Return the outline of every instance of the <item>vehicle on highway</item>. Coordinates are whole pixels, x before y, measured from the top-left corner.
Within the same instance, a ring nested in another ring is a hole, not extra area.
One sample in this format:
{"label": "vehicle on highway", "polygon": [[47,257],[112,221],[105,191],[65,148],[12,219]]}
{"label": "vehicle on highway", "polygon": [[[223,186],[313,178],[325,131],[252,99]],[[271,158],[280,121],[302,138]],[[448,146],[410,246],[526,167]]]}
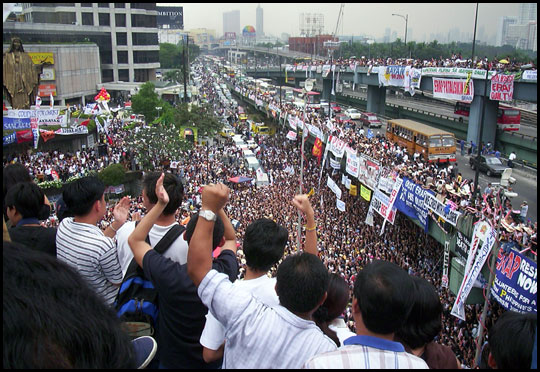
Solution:
{"label": "vehicle on highway", "polygon": [[[499,105],[497,116],[497,127],[502,130],[507,131],[519,131],[520,127],[521,117],[521,113],[519,109],[514,107],[503,105]],[[470,113],[470,103],[462,102],[458,101],[454,108],[454,114],[461,116],[468,117]]]}
{"label": "vehicle on highway", "polygon": [[477,167],[481,172],[485,172],[488,177],[495,176],[501,176],[508,167],[503,164],[500,159],[492,155],[481,155],[479,161],[476,156],[470,157],[469,162],[470,165],[473,170]]}
{"label": "vehicle on highway", "polygon": [[335,115],[335,120],[338,124],[342,124],[350,119],[348,115],[343,113],[342,113]]}
{"label": "vehicle on highway", "polygon": [[235,135],[233,128],[227,125],[225,125],[219,133],[222,137],[229,138]]}
{"label": "vehicle on highway", "polygon": [[361,114],[360,121],[362,125],[367,126],[370,128],[380,128],[382,125],[381,121],[378,118],[375,114],[366,112]]}
{"label": "vehicle on highway", "polygon": [[[309,91],[311,92],[307,92],[305,99],[306,99],[306,103],[307,107],[309,107],[315,110],[319,110],[321,107],[321,95],[319,92],[313,91]],[[303,89],[298,88],[294,88],[293,91],[294,101],[299,103],[303,103],[304,101],[304,93]]]}
{"label": "vehicle on highway", "polygon": [[356,109],[352,108],[348,108],[350,109],[345,110],[345,114],[351,119],[356,120],[360,119],[361,115],[361,112]]}
{"label": "vehicle on highway", "polygon": [[331,101],[330,106],[332,109],[334,113],[341,113],[342,109],[341,108],[338,104],[337,102],[332,102]]}
{"label": "vehicle on highway", "polygon": [[428,162],[456,162],[456,145],[454,133],[449,132],[407,119],[394,119],[388,121],[386,133],[386,137],[391,141],[407,149],[407,152],[411,155],[417,152]]}

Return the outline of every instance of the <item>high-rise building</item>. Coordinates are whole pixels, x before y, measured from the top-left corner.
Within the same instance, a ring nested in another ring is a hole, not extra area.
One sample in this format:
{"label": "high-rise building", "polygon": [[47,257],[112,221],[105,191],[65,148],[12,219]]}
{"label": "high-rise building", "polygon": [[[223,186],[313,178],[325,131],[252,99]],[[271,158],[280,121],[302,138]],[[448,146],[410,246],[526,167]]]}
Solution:
{"label": "high-rise building", "polygon": [[155,69],[160,68],[156,3],[22,3],[22,13],[24,17],[24,22],[12,22],[4,24],[3,37],[4,42],[9,41],[12,36],[18,35],[27,43],[79,43],[83,41],[95,42],[99,48],[102,83],[123,81],[128,82],[144,82],[155,79]]}
{"label": "high-rise building", "polygon": [[523,25],[523,24],[527,24],[531,21],[537,21],[537,3],[521,3],[519,9],[518,24]]}
{"label": "high-rise building", "polygon": [[240,11],[238,10],[233,10],[228,12],[223,13],[223,32],[224,36],[226,32],[234,32],[238,38],[241,34],[240,19]]}
{"label": "high-rise building", "polygon": [[505,44],[508,34],[508,29],[509,25],[513,24],[517,24],[518,20],[518,18],[514,16],[503,16],[502,18],[501,16],[497,35],[497,39],[496,46],[501,46]]}
{"label": "high-rise building", "polygon": [[256,9],[256,28],[257,38],[261,38],[264,37],[264,23],[263,10],[260,6],[260,3]]}

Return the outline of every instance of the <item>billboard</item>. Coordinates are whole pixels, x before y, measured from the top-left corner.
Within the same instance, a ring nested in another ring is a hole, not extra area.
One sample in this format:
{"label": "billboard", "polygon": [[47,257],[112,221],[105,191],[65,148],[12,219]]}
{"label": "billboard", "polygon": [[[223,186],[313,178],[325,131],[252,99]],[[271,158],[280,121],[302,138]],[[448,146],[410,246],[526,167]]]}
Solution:
{"label": "billboard", "polygon": [[155,6],[158,13],[157,18],[157,24],[158,28],[163,29],[177,29],[182,30],[184,29],[183,20],[183,7],[171,7]]}

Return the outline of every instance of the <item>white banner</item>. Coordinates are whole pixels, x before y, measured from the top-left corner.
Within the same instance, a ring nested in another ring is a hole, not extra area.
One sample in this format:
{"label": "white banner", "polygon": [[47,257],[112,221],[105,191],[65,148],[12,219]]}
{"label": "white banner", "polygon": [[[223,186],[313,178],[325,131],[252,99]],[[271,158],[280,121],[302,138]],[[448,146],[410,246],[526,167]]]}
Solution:
{"label": "white banner", "polygon": [[337,184],[328,176],[327,181],[327,186],[335,193],[337,198],[340,199],[342,194],[341,190]]}
{"label": "white banner", "polygon": [[427,208],[449,223],[455,227],[457,223],[458,218],[461,216],[461,212],[456,210],[452,210],[449,206],[442,203],[433,195],[429,193],[426,193],[424,203]]}
{"label": "white banner", "polygon": [[340,199],[336,199],[336,205],[337,209],[343,212],[345,212],[345,202],[341,201]]}
{"label": "white banner", "polygon": [[[389,197],[382,193],[378,190],[375,190],[373,194],[372,199],[370,205],[370,210],[375,211],[384,218],[383,211],[388,211]],[[388,220],[393,226],[397,210],[397,209],[393,207],[387,215]],[[369,224],[367,217],[365,222]],[[370,226],[374,226],[371,223]],[[369,216],[369,210],[368,213]]]}
{"label": "white banner", "polygon": [[61,135],[73,135],[84,134],[88,134],[88,128],[85,126],[78,126],[80,127],[70,128],[61,128],[55,131],[56,134]]}
{"label": "white banner", "polygon": [[348,154],[346,162],[346,172],[350,174],[352,176],[356,178],[358,178],[359,172],[359,164],[358,157],[354,154]]}
{"label": "white banner", "polygon": [[403,87],[405,83],[405,72],[406,66],[380,66],[378,75],[379,79],[379,86],[392,86]]}
{"label": "white banner", "polygon": [[466,85],[466,80],[462,79],[451,79],[437,78],[433,77],[433,96],[436,98],[441,98],[454,100],[466,102],[470,103],[474,98],[474,83],[473,79],[470,80],[465,93],[464,89]]}
{"label": "white banner", "polygon": [[395,182],[390,196],[389,198],[389,202],[387,208],[381,209],[382,215],[384,217],[383,226],[382,224],[380,235],[382,235],[383,234],[386,222],[388,219],[388,214],[391,209],[392,209],[403,182],[403,179],[398,177]]}
{"label": "white banner", "polygon": [[341,159],[335,159],[329,158],[330,162],[330,166],[334,169],[340,169],[340,163]]}
{"label": "white banner", "polygon": [[522,80],[532,80],[537,81],[537,70],[525,70],[522,75]]}
{"label": "white banner", "polygon": [[505,101],[513,101],[514,81],[514,75],[503,75],[499,74],[494,76],[491,81],[490,100]]}
{"label": "white banner", "polygon": [[443,268],[441,280],[441,287],[444,288],[448,288],[449,280],[448,274],[449,262],[449,246],[450,242],[449,241],[445,241],[444,257],[443,264]]}
{"label": "white banner", "polygon": [[345,148],[346,143],[342,141],[337,137],[336,136],[332,136],[329,140],[330,147],[330,151],[336,156],[334,157],[342,158],[344,154]]}
{"label": "white banner", "polygon": [[[484,80],[486,76],[486,71],[481,69],[475,69],[455,67],[423,67],[422,70],[422,76],[438,76],[451,77],[466,78],[470,72],[473,79],[480,79]],[[495,71],[490,71],[488,74],[488,80],[497,72]]]}
{"label": "white banner", "polygon": [[459,290],[454,304],[451,311],[451,314],[465,321],[465,310],[464,308],[465,302],[480,272],[487,258],[492,247],[496,240],[496,231],[490,227],[488,234],[469,272],[465,271],[463,280]]}
{"label": "white banner", "polygon": [[297,133],[293,131],[289,131],[286,137],[288,138],[286,139],[292,140],[296,140],[297,134]]}

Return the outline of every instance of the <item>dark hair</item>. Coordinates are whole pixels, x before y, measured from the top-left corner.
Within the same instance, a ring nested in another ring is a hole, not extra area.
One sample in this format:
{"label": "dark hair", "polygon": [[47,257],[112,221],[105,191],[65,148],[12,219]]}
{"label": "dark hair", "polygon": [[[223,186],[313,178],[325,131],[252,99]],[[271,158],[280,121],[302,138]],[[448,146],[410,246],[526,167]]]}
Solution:
{"label": "dark hair", "polygon": [[417,276],[411,276],[412,280],[415,286],[414,295],[414,303],[411,311],[404,325],[396,332],[396,336],[413,350],[432,341],[438,335],[442,328],[442,305],[436,290],[434,286],[425,279]]}
{"label": "dark hair", "polygon": [[105,190],[105,186],[103,182],[96,177],[83,177],[65,185],[65,186],[62,196],[71,213],[75,216],[85,216],[90,212],[94,203],[102,198]]}
{"label": "dark hair", "polygon": [[22,182],[32,182],[32,179],[27,168],[23,164],[19,163],[14,163],[6,165],[3,170],[3,198],[5,198],[8,190],[17,183]]}
{"label": "dark hair", "polygon": [[256,271],[267,271],[283,257],[285,247],[288,240],[288,232],[286,228],[267,218],[262,218],[254,221],[247,227],[244,235],[243,246],[243,251],[245,255],[247,266]]}
{"label": "dark hair", "polygon": [[278,267],[276,278],[276,290],[281,305],[285,307],[293,313],[305,313],[314,310],[323,297],[328,287],[329,277],[327,269],[318,257],[309,253],[302,252],[287,256]]}
{"label": "dark hair", "polygon": [[[219,245],[224,235],[224,224],[220,216],[216,215],[217,218],[214,224],[213,234],[212,249],[215,250]],[[193,234],[199,217],[198,213],[195,213],[190,219],[186,227],[184,235],[184,239],[189,243],[191,239]]]}
{"label": "dark hair", "polygon": [[341,346],[339,340],[335,331],[331,330],[327,325],[343,313],[349,301],[349,287],[345,280],[338,273],[331,273],[329,276],[329,283],[327,291],[327,297],[324,303],[314,312],[313,317],[314,320],[321,330],[335,342],[337,346]]}
{"label": "dark hair", "polygon": [[108,307],[98,295],[74,269],[45,253],[32,250],[21,245],[4,241],[3,246],[3,347],[4,351],[3,368],[136,368],[134,352],[129,336],[122,330],[120,322],[112,308]]}
{"label": "dark hair", "polygon": [[520,313],[509,311],[505,311],[498,319],[489,331],[489,344],[491,353],[497,365],[497,369],[531,369],[532,354],[535,337],[535,332],[537,328],[537,313]]}
{"label": "dark hair", "polygon": [[37,185],[32,182],[22,182],[24,183],[19,183],[10,188],[7,193],[5,199],[5,203],[6,207],[15,207],[18,213],[22,214],[22,218],[39,218],[40,212],[44,204],[44,193]]}
{"label": "dark hair", "polygon": [[390,262],[379,260],[374,260],[358,272],[354,287],[354,295],[357,300],[364,324],[368,330],[377,334],[388,334],[396,332],[403,324],[407,318],[412,308],[413,302],[412,292],[414,291],[414,285],[410,277],[405,270]]}
{"label": "dark hair", "polygon": [[[169,215],[174,214],[181,204],[184,196],[184,191],[182,182],[174,175],[170,173],[166,173],[163,182],[164,187],[167,192],[169,197],[169,201],[162,213],[164,215]],[[148,199],[152,204],[156,204],[158,200],[155,190],[157,181],[161,175],[161,172],[152,172],[147,174],[146,174],[143,180],[143,189],[144,189]]]}

